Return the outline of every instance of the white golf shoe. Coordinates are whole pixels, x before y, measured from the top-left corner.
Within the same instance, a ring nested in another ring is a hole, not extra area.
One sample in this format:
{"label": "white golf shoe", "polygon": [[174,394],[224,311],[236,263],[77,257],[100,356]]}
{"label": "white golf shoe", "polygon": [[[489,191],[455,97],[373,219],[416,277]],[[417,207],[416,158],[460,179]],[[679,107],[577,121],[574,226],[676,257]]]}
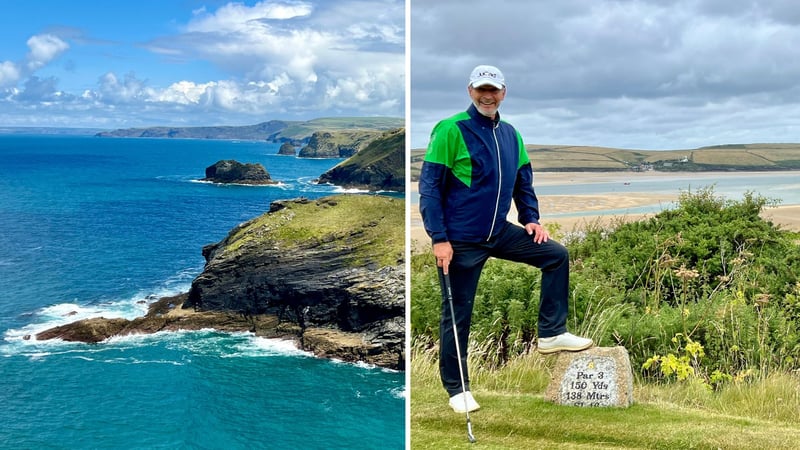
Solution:
{"label": "white golf shoe", "polygon": [[539,352],[543,354],[553,353],[563,351],[572,351],[572,352],[585,350],[593,346],[593,341],[590,339],[576,336],[566,332],[556,336],[544,338],[539,338],[537,347]]}
{"label": "white golf shoe", "polygon": [[[450,397],[449,402],[450,407],[457,413],[462,414],[467,412],[472,412],[480,409],[480,407],[473,397],[470,391],[466,391],[466,393],[460,393]],[[467,408],[465,411],[465,404]],[[465,402],[465,396],[466,398],[466,404]]]}

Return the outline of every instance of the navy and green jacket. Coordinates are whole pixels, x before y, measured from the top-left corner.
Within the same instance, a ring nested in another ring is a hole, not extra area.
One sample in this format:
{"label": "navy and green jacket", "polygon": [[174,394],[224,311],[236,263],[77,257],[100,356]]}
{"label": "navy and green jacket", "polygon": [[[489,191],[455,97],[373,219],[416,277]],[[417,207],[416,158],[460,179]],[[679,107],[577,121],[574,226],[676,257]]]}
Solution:
{"label": "navy and green jacket", "polygon": [[471,105],[468,110],[441,121],[433,129],[421,172],[419,181],[420,211],[426,231],[435,243],[448,241],[477,242],[489,241],[502,230],[513,198],[519,214],[518,219],[521,224],[538,223],[539,219],[538,201],[533,188],[533,175],[531,165],[521,137],[512,125],[497,118],[493,120],[480,114],[475,106]]}

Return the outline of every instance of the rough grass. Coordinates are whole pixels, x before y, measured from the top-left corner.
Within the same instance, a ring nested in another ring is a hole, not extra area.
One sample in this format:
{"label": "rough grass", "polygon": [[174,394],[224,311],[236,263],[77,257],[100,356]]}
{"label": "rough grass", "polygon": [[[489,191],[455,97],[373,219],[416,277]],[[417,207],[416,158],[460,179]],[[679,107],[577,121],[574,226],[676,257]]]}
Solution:
{"label": "rough grass", "polygon": [[288,202],[285,208],[275,212],[262,215],[236,230],[227,238],[226,251],[236,251],[245,246],[269,245],[287,251],[300,247],[333,246],[348,251],[355,267],[371,261],[379,266],[393,266],[403,260],[405,239],[404,226],[404,200],[376,195],[336,195],[304,203]]}
{"label": "rough grass", "polygon": [[411,364],[411,391],[410,448],[415,449],[449,449],[456,448],[519,449],[536,448],[559,449],[583,448],[588,449],[636,448],[663,449],[800,449],[800,420],[797,416],[800,381],[796,376],[784,374],[749,385],[737,386],[716,394],[686,385],[644,386],[637,383],[634,394],[635,404],[629,408],[584,408],[556,405],[545,401],[542,394],[549,380],[548,357],[528,355],[496,371],[481,370],[479,361],[471,360],[476,369],[472,382],[474,394],[482,409],[470,415],[477,443],[472,445],[467,442],[465,416],[449,409],[445,392],[440,386],[434,352],[415,350]]}

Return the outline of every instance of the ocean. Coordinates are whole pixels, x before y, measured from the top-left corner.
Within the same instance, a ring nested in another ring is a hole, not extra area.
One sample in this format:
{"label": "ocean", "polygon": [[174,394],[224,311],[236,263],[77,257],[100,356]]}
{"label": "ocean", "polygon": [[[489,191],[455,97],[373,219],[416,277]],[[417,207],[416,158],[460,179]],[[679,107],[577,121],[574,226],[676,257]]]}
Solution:
{"label": "ocean", "polygon": [[[116,338],[96,345],[23,339],[46,328],[91,316],[135,318],[146,313],[147,303],[162,296],[185,292],[203,267],[202,246],[222,240],[233,226],[266,212],[273,200],[299,197],[316,198],[341,191],[337,187],[313,184],[315,178],[342,160],[300,158],[277,155],[278,146],[273,143],[196,140],[96,138],[91,136],[0,135],[0,425],[0,449],[268,449],[405,448],[405,374],[365,365],[316,358],[285,341],[262,339],[247,333],[221,333],[211,330]],[[262,163],[279,186],[224,186],[198,182],[206,167],[222,159]]]}

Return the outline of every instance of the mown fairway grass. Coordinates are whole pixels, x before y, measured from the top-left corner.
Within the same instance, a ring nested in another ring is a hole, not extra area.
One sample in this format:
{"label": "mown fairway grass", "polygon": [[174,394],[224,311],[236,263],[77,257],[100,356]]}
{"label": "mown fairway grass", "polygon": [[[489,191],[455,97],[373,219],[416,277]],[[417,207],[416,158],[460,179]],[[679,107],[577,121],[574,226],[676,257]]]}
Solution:
{"label": "mown fairway grass", "polygon": [[[722,414],[717,407],[709,408],[707,404],[683,406],[691,401],[682,393],[680,404],[672,403],[668,397],[683,388],[666,386],[659,388],[636,386],[634,396],[636,403],[628,408],[585,408],[555,405],[544,400],[542,386],[546,369],[534,358],[526,358],[511,367],[490,373],[479,371],[473,382],[473,392],[482,409],[470,415],[477,443],[468,444],[465,415],[454,413],[447,405],[447,397],[440,385],[435,364],[429,357],[413,358],[411,366],[411,418],[410,433],[412,449],[574,449],[800,449],[800,421],[798,417],[769,420],[734,412]],[[757,403],[759,398],[749,400]]]}

